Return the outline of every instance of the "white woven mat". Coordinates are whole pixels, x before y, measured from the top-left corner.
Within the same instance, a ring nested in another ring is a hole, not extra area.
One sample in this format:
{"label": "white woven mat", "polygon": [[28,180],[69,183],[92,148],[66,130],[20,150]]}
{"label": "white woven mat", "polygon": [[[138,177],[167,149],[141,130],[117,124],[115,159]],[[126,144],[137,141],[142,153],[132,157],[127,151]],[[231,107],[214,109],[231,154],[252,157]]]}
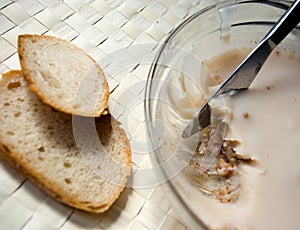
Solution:
{"label": "white woven mat", "polygon": [[[134,179],[140,171],[151,167],[147,143],[143,105],[144,88],[149,68],[160,42],[181,22],[187,17],[209,3],[210,1],[190,0],[49,0],[0,0],[0,74],[10,69],[20,69],[17,53],[16,44],[18,34],[26,33],[49,34],[69,40],[83,49],[93,57],[103,69],[108,80],[111,93],[109,108],[113,116],[121,122],[131,142]],[[0,230],[26,229],[30,230],[41,229],[119,229],[186,229],[185,225],[180,221],[172,206],[166,198],[161,187],[150,183],[152,178],[142,178],[143,183],[138,179],[134,181],[131,187],[127,187],[115,204],[106,212],[102,214],[90,214],[73,209],[61,204],[50,198],[29,182],[0,162]]]}

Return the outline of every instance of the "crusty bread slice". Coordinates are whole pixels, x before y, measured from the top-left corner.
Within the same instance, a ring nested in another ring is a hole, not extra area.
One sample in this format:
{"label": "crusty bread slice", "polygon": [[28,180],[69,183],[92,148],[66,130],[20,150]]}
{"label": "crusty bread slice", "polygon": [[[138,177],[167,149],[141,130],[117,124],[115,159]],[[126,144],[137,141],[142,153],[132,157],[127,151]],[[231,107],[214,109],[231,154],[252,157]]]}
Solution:
{"label": "crusty bread slice", "polygon": [[70,114],[95,117],[100,116],[107,107],[109,94],[108,85],[104,74],[98,64],[88,55],[82,50],[70,42],[59,38],[45,35],[35,35],[25,34],[18,37],[18,51],[20,62],[25,79],[29,82],[30,88],[33,91],[46,103],[58,110]]}
{"label": "crusty bread slice", "polygon": [[49,194],[64,203],[76,208],[92,212],[102,212],[108,209],[122,191],[131,172],[131,153],[129,143],[125,133],[116,120],[110,115],[103,115],[98,118],[74,116],[57,111],[45,104],[32,92],[28,88],[27,82],[23,77],[21,71],[11,71],[3,75],[0,81],[0,156],[10,164],[34,182]]}

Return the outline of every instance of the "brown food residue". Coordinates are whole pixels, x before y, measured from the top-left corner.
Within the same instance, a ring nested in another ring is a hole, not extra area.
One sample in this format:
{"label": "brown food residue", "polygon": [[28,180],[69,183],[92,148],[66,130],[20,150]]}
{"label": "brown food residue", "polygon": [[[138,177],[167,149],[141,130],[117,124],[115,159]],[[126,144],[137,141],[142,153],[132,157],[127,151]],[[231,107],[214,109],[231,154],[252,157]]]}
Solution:
{"label": "brown food residue", "polygon": [[266,86],[267,91],[268,90],[270,90],[274,87],[271,85],[270,85]]}
{"label": "brown food residue", "polygon": [[244,118],[248,118],[249,116],[248,112],[244,112],[243,115]]}

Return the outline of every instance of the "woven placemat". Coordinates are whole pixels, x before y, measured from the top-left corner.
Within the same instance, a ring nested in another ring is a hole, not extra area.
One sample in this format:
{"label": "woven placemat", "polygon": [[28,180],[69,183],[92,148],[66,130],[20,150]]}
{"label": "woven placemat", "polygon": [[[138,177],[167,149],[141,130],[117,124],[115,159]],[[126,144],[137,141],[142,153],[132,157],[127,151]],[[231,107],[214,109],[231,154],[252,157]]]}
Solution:
{"label": "woven placemat", "polygon": [[124,229],[186,229],[159,185],[151,184],[151,178],[143,178],[142,185],[138,179],[138,172],[151,167],[145,129],[144,109],[143,104],[145,83],[151,62],[160,44],[173,29],[187,17],[206,5],[211,1],[189,0],[62,0],[0,0],[0,74],[11,69],[20,69],[16,47],[18,34],[30,33],[54,35],[71,41],[92,56],[103,69],[108,80],[111,93],[109,107],[111,114],[120,121],[128,136],[132,147],[133,179],[132,185],[127,187],[113,206],[106,212],[102,214],[90,214],[70,208],[50,198],[24,178],[0,162],[0,229],[26,229],[30,230],[41,229]]}

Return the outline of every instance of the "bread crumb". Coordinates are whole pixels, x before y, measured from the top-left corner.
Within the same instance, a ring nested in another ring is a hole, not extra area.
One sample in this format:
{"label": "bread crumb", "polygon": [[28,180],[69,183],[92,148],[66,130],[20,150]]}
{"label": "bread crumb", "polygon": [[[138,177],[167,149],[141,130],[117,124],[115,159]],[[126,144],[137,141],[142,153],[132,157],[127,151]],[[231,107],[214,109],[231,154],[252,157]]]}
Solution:
{"label": "bread crumb", "polygon": [[216,166],[216,168],[218,175],[226,177],[231,175],[233,172],[235,168],[235,165],[232,163],[227,162],[222,158],[221,158],[217,161]]}
{"label": "bread crumb", "polygon": [[248,118],[249,116],[248,112],[244,112],[243,115],[244,118]]}
{"label": "bread crumb", "polygon": [[215,190],[214,193],[217,199],[222,203],[233,203],[237,201],[239,197],[239,194],[237,193],[231,193],[230,185],[228,184],[226,184],[220,187],[220,188]]}
{"label": "bread crumb", "polygon": [[272,90],[270,89],[275,88],[271,85],[270,85],[266,86],[267,91],[268,90]]}

